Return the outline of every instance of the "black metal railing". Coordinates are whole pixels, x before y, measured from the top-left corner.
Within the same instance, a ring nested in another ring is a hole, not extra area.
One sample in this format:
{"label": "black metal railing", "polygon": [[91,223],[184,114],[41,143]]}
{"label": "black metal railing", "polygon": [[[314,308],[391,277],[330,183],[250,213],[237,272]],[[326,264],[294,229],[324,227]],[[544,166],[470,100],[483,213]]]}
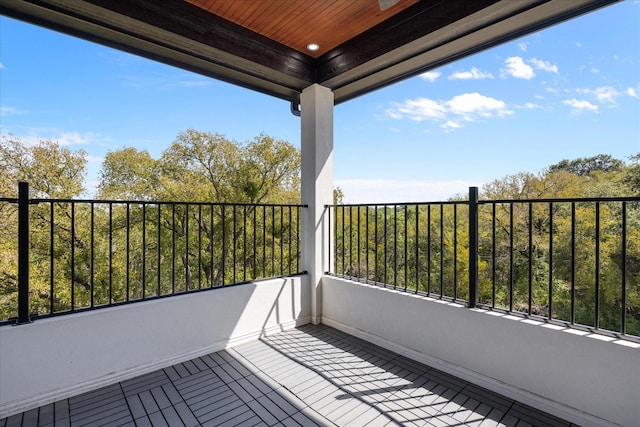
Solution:
{"label": "black metal railing", "polygon": [[640,336],[640,197],[514,200],[478,200],[477,188],[471,188],[468,200],[442,202],[328,206],[333,242],[330,258],[333,264],[332,274],[354,280],[456,302],[530,316],[540,319],[625,336]]}
{"label": "black metal railing", "polygon": [[245,204],[143,201],[44,199],[29,199],[27,183],[20,183],[18,198],[0,198],[0,209],[4,222],[0,229],[3,245],[0,249],[0,273],[1,323],[25,323],[36,318],[145,300],[269,278],[301,274],[300,251],[300,216],[303,205],[275,204]]}

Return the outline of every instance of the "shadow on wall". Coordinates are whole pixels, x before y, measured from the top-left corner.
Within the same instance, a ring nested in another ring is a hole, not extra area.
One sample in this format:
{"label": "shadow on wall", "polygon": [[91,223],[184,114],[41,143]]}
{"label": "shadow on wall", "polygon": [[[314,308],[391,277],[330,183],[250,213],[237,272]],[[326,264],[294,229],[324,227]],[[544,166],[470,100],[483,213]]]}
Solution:
{"label": "shadow on wall", "polygon": [[[155,300],[39,320],[31,324],[0,327],[0,418],[8,415],[117,382],[257,338],[262,335],[308,323],[310,318],[308,280],[306,275],[268,280]],[[47,363],[41,363],[45,354]]]}

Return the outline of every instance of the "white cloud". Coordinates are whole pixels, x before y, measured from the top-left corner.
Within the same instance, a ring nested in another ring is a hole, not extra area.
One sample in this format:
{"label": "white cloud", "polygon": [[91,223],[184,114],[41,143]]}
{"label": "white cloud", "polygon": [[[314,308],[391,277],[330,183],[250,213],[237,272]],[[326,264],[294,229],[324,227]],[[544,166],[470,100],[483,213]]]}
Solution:
{"label": "white cloud", "polygon": [[425,98],[419,98],[414,100],[406,100],[395,109],[390,109],[386,111],[392,118],[399,119],[406,117],[415,121],[420,121],[438,119],[444,119],[447,111],[446,106],[441,102],[432,100]]}
{"label": "white cloud", "polygon": [[[403,114],[393,109],[387,109],[386,112],[389,117],[393,119],[401,119],[403,118]],[[399,108],[399,103],[398,106]]]}
{"label": "white cloud", "polygon": [[471,67],[473,68],[469,71],[457,72],[448,77],[449,80],[476,80],[489,79],[493,79],[493,75],[490,73],[486,73],[481,71],[475,67]]}
{"label": "white cloud", "polygon": [[0,62],[0,70],[5,68],[4,64]]}
{"label": "white cloud", "polygon": [[436,81],[440,76],[442,72],[433,71],[429,71],[419,75],[421,78],[428,81],[432,83]]}
{"label": "white cloud", "polygon": [[33,129],[26,135],[14,135],[21,139],[23,143],[30,146],[32,145],[36,145],[41,141],[52,140],[63,146],[98,144],[111,141],[111,138],[94,132],[87,132],[83,133],[75,131],[63,131],[59,129]]}
{"label": "white cloud", "polygon": [[510,57],[505,60],[506,67],[501,70],[503,76],[510,76],[516,78],[529,80],[536,76],[535,75],[533,68],[525,63],[521,57],[516,56],[514,57]]}
{"label": "white cloud", "polygon": [[21,114],[23,113],[17,109],[13,107],[6,107],[2,106],[4,107],[0,107],[0,116],[7,116]]}
{"label": "white cloud", "polygon": [[547,61],[540,60],[535,58],[534,58],[529,61],[536,67],[536,68],[545,71],[549,72],[558,73],[558,66]]}
{"label": "white cloud", "polygon": [[94,136],[94,134],[90,133],[86,134],[82,134],[78,132],[63,132],[55,139],[62,145],[86,145],[90,143]]}
{"label": "white cloud", "polygon": [[528,45],[528,43],[526,42],[521,42],[523,43],[519,43],[518,46],[522,51],[527,51]]}
{"label": "white cloud", "polygon": [[605,104],[616,105],[616,99],[624,95],[632,96],[637,98],[638,96],[634,89],[630,87],[624,91],[620,91],[613,87],[609,86],[603,86],[595,89],[581,88],[576,90],[577,93],[590,96],[596,100],[600,103]]}
{"label": "white cloud", "polygon": [[335,179],[334,184],[343,190],[345,197],[344,203],[396,203],[411,202],[444,201],[457,194],[466,194],[470,186],[482,187],[483,183],[458,180],[454,181],[421,181],[415,180],[411,181],[399,180],[371,179]]}
{"label": "white cloud", "polygon": [[488,117],[503,117],[514,113],[511,111],[507,110],[505,102],[489,97],[484,96],[476,92],[456,96],[446,103],[449,109],[453,113],[467,117],[471,116],[472,121],[473,116]]}
{"label": "white cloud", "polygon": [[416,121],[441,121],[445,122],[441,127],[448,131],[462,127],[461,121],[472,122],[479,119],[498,117],[504,117],[514,114],[507,107],[504,101],[482,95],[476,92],[459,95],[447,101],[419,98],[411,100],[405,100],[402,104],[397,104],[386,111],[389,117],[396,119],[406,118]]}
{"label": "white cloud", "polygon": [[602,87],[595,89],[594,94],[596,98],[602,103],[606,103],[615,104],[616,102],[616,98],[621,95],[615,88],[611,87]]}
{"label": "white cloud", "polygon": [[463,126],[462,124],[456,121],[455,121],[450,120],[445,123],[441,125],[441,128],[445,130],[447,132],[449,132],[456,129],[462,128]]}
{"label": "white cloud", "polygon": [[578,100],[574,98],[569,100],[564,100],[562,103],[571,107],[572,109],[572,114],[577,114],[585,111],[598,112],[598,107],[588,101],[584,100]]}
{"label": "white cloud", "polygon": [[530,102],[528,102],[520,106],[519,107],[519,108],[526,109],[538,109],[543,108],[541,105]]}

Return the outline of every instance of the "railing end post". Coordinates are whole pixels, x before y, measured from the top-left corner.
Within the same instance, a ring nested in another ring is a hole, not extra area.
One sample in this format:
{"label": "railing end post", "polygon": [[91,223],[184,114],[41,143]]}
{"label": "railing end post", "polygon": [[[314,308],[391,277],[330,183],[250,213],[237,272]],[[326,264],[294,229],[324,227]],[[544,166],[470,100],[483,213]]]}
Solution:
{"label": "railing end post", "polygon": [[472,308],[476,307],[478,300],[478,215],[478,187],[469,187],[469,271],[469,300],[468,307]]}
{"label": "railing end post", "polygon": [[18,316],[16,324],[30,323],[29,310],[29,248],[30,244],[29,239],[29,184],[26,182],[19,182],[18,185]]}

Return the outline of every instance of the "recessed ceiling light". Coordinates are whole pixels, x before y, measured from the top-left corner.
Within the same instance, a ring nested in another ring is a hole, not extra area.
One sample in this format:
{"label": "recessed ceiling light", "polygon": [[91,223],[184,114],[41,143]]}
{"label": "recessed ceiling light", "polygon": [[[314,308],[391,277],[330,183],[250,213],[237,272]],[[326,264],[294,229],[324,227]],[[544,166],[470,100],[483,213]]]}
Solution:
{"label": "recessed ceiling light", "polygon": [[316,43],[310,43],[307,45],[307,49],[311,51],[317,51],[319,49],[319,45]]}

